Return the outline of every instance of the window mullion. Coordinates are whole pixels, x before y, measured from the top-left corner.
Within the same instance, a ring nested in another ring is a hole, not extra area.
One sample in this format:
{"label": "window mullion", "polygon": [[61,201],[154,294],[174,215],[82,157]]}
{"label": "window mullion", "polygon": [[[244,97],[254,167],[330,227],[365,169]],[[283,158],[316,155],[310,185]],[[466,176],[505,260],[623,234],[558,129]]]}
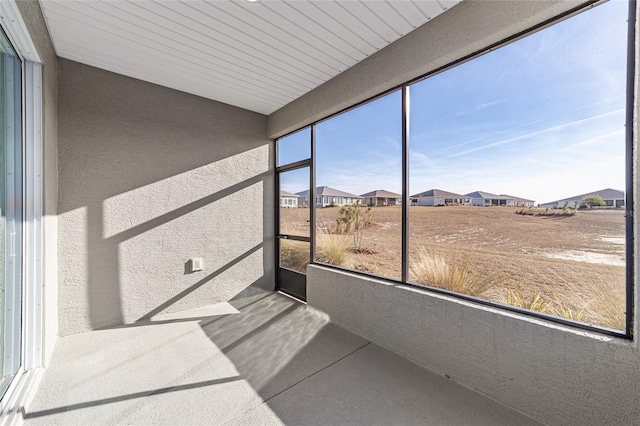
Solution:
{"label": "window mullion", "polygon": [[409,86],[405,85],[402,89],[402,198],[402,278],[402,282],[407,282],[409,278],[409,208],[409,134],[409,106],[410,99],[409,96]]}

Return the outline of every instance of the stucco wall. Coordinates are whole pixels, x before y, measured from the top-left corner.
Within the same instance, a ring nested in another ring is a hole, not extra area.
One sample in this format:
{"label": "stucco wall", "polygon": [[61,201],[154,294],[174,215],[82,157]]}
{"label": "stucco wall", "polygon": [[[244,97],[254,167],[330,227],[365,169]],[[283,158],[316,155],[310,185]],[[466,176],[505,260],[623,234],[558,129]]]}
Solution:
{"label": "stucco wall", "polygon": [[307,300],[309,305],[326,313],[333,323],[404,356],[467,387],[476,390],[550,425],[637,425],[640,421],[640,355],[636,343],[561,326],[427,292],[417,289],[316,266],[308,266]]}
{"label": "stucco wall", "polygon": [[466,0],[329,81],[271,114],[268,123],[268,135],[274,139],[381,93],[407,81],[432,71],[480,50],[580,5],[582,1],[535,0],[530,1],[476,0]]}
{"label": "stucco wall", "polygon": [[[273,142],[266,138],[266,117],[258,114],[66,60],[59,59],[59,230],[60,334],[64,335],[138,320],[162,312],[169,312],[223,301],[262,289],[274,290],[273,224],[274,216]],[[191,257],[204,257],[205,270],[190,274],[186,264]]]}
{"label": "stucco wall", "polygon": [[43,226],[43,250],[44,254],[43,271],[43,297],[44,347],[43,353],[45,367],[51,357],[58,332],[58,314],[57,310],[58,294],[58,273],[57,240],[58,224],[57,217],[58,195],[57,128],[57,58],[39,4],[38,0],[18,0],[17,4],[43,64],[43,186],[43,207],[44,211]]}

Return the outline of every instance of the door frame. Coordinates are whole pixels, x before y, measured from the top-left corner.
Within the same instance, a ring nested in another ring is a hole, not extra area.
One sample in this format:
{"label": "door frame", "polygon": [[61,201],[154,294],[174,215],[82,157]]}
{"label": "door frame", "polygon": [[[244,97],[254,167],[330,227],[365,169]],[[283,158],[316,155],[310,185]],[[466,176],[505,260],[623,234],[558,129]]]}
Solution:
{"label": "door frame", "polygon": [[[278,138],[275,142],[275,227],[275,276],[276,280],[275,289],[302,301],[306,303],[306,274],[280,267],[280,243],[283,239],[309,243],[309,264],[314,263],[315,255],[316,216],[315,207],[316,190],[315,175],[315,126],[310,126],[310,157],[302,160],[280,166],[278,166]],[[285,234],[280,233],[280,177],[282,173],[298,170],[304,168],[309,168],[309,223],[310,229],[308,237]]]}

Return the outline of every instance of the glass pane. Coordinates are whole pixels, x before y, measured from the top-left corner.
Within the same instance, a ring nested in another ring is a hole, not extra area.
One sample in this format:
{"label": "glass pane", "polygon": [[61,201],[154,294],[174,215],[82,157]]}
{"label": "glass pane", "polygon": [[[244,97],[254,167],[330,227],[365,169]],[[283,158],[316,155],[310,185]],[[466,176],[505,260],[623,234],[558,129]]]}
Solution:
{"label": "glass pane", "polygon": [[310,255],[310,244],[306,242],[284,239],[280,239],[280,267],[288,269],[305,274],[309,263]]}
{"label": "glass pane", "polygon": [[306,167],[301,169],[280,173],[279,177],[280,179],[280,227],[279,234],[284,235],[310,236],[310,220],[309,197],[310,169]]}
{"label": "glass pane", "polygon": [[316,258],[318,262],[332,264],[376,275],[397,279],[401,279],[402,197],[402,169],[401,92],[395,92],[316,125],[316,181],[319,185],[316,191],[317,219]]}
{"label": "glass pane", "polygon": [[0,72],[2,76],[0,87],[0,148],[2,152],[0,156],[0,176],[2,180],[0,187],[0,362],[2,369],[2,378],[0,382],[0,394],[4,394],[20,365],[21,329],[21,276],[22,188],[21,109],[21,63],[4,34],[0,30]]}
{"label": "glass pane", "polygon": [[411,86],[410,221],[410,281],[611,328],[625,329],[625,142],[627,2],[609,2],[483,56]]}
{"label": "glass pane", "polygon": [[277,166],[281,166],[310,158],[311,154],[311,132],[310,128],[305,128],[291,135],[277,140],[277,158],[278,156]]}

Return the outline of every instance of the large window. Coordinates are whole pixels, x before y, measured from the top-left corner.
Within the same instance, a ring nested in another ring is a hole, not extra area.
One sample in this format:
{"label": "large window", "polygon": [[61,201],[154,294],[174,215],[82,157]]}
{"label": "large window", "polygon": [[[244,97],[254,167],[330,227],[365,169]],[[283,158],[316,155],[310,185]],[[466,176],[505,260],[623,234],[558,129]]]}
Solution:
{"label": "large window", "polygon": [[401,121],[402,102],[401,93],[398,91],[316,125],[316,169],[317,195],[322,196],[322,202],[317,205],[316,232],[316,260],[321,262],[395,279],[401,279],[402,170],[401,157],[402,140]]}
{"label": "large window", "polygon": [[315,220],[315,262],[345,268],[451,294],[584,327],[595,326],[608,333],[629,335],[632,250],[630,243],[632,210],[632,123],[627,123],[632,85],[628,73],[628,2],[612,1],[586,10],[513,42],[480,55],[312,126],[315,136],[311,150],[317,187],[311,215]]}
{"label": "large window", "polygon": [[411,86],[411,121],[410,192],[418,201],[410,214],[410,282],[437,287],[519,307],[621,330],[625,327],[625,147],[627,3],[615,0]]}

